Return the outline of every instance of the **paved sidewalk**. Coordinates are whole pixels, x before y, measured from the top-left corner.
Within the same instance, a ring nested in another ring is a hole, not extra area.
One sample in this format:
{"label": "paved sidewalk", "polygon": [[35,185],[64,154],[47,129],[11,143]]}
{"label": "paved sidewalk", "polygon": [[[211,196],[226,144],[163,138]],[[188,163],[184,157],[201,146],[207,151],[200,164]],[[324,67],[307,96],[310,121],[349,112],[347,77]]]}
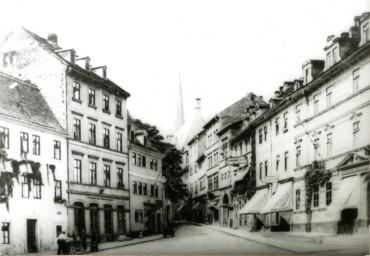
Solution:
{"label": "paved sidewalk", "polygon": [[304,254],[313,253],[318,254],[322,253],[329,254],[355,254],[364,255],[369,254],[369,234],[343,235],[338,235],[319,233],[309,233],[287,232],[250,232],[244,229],[234,229],[210,225],[201,225],[204,227],[216,230],[235,236],[262,243],[267,244],[282,249],[290,251],[293,253],[306,253]]}
{"label": "paved sidewalk", "polygon": [[[124,241],[117,241],[111,242],[101,243],[98,245],[99,249],[99,251],[94,253],[99,254],[105,254],[100,252],[104,251],[121,247],[143,243],[144,243],[161,239],[163,239],[163,234],[159,234],[157,235],[149,236],[141,238],[136,238]],[[57,250],[53,251],[46,252],[32,253],[26,255],[55,255],[57,254]],[[90,254],[90,247],[88,246],[87,250],[87,254]]]}

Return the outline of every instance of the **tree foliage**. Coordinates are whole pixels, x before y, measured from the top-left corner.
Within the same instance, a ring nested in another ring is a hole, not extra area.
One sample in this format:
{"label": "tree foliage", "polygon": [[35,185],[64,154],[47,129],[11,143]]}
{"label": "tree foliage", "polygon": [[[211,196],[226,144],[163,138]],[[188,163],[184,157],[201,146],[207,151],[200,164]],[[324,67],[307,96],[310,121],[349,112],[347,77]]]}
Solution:
{"label": "tree foliage", "polygon": [[162,135],[160,135],[159,131],[156,126],[145,123],[138,119],[134,119],[133,123],[137,128],[145,130],[148,132],[148,139],[152,147],[153,147],[165,155],[165,156],[162,162],[162,175],[166,178],[165,185],[165,190],[167,198],[171,201],[174,202],[184,198],[187,194],[186,186],[182,181],[182,176],[185,171],[181,168],[182,160],[182,155],[180,151],[176,149],[174,145],[167,143],[163,141],[164,139]]}

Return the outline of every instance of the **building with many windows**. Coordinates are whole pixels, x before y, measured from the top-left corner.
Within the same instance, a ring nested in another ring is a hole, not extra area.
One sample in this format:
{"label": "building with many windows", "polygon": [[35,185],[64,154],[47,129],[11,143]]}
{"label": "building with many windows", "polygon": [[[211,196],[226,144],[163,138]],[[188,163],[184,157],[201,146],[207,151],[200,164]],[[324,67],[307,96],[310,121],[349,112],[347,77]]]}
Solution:
{"label": "building with many windows", "polygon": [[61,231],[67,231],[67,211],[66,206],[68,197],[67,192],[67,154],[66,131],[58,122],[38,88],[34,85],[0,72],[0,204],[0,252],[5,253],[24,254],[57,249],[57,237]]}
{"label": "building with many windows", "polygon": [[256,169],[257,192],[239,213],[254,217],[255,222],[253,226],[273,231],[283,231],[287,230],[341,233],[361,232],[367,228],[370,214],[369,185],[370,138],[369,134],[370,114],[369,102],[370,66],[370,48],[368,28],[370,14],[366,13],[359,17],[355,17],[355,23],[349,32],[344,32],[338,37],[329,37],[325,49],[326,61],[310,60],[302,65],[302,79],[284,84],[271,102],[271,109],[251,123],[256,129]]}
{"label": "building with many windows", "polygon": [[162,175],[162,160],[165,156],[150,144],[147,131],[135,124],[135,120],[130,118],[128,127],[129,141],[129,179],[131,188],[130,193],[130,201],[131,217],[130,215],[131,235],[136,236],[142,233],[142,235],[150,235],[163,232],[162,228],[166,224],[167,218],[167,212],[165,195],[164,190],[164,185],[165,179]]}
{"label": "building with many windows", "polygon": [[55,34],[51,34],[45,39],[23,28],[19,28],[13,31],[6,39],[2,45],[0,51],[2,57],[0,65],[1,69],[8,73],[35,83],[56,117],[59,123],[68,133],[67,145],[68,163],[68,183],[65,188],[68,194],[68,213],[69,223],[68,232],[71,236],[73,231],[84,232],[90,236],[92,230],[98,230],[100,241],[111,241],[128,232],[129,228],[129,195],[127,155],[127,121],[126,100],[130,95],[115,83],[108,79],[106,66],[91,67],[90,58],[77,56],[74,49],[62,49],[58,44],[58,39]]}

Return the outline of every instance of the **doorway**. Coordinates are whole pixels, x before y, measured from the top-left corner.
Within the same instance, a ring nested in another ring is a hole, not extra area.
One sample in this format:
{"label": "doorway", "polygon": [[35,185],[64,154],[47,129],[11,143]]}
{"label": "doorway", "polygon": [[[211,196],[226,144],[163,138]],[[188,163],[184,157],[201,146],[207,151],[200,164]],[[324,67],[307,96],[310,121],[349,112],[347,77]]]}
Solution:
{"label": "doorway", "polygon": [[157,213],[157,232],[160,233],[161,233],[162,229],[161,214],[159,213]]}
{"label": "doorway", "polygon": [[36,224],[37,220],[31,219],[27,219],[27,249],[28,253],[33,253],[38,251],[36,240]]}

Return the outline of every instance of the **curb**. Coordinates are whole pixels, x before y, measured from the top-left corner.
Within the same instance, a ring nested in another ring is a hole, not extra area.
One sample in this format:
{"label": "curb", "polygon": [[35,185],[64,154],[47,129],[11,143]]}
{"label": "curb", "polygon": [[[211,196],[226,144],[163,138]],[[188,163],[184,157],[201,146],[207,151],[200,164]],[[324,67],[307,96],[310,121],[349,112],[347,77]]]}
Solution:
{"label": "curb", "polygon": [[140,244],[143,243],[155,241],[159,240],[164,239],[162,236],[161,238],[151,239],[153,240],[140,241],[133,243],[124,245],[120,245],[112,247],[101,249],[100,248],[98,252],[95,253],[98,253],[102,251],[105,251],[118,248],[134,245]]}
{"label": "curb", "polygon": [[[210,229],[224,233],[232,236],[244,239],[258,243],[267,245],[271,247],[287,251],[295,254],[299,254],[303,252],[297,251],[296,251],[282,247],[270,244],[271,243],[264,242],[257,240],[249,238],[244,237],[242,236],[227,232],[227,231],[217,229],[210,227],[209,227]],[[203,226],[207,227],[207,225],[202,225],[198,224],[199,226]]]}

